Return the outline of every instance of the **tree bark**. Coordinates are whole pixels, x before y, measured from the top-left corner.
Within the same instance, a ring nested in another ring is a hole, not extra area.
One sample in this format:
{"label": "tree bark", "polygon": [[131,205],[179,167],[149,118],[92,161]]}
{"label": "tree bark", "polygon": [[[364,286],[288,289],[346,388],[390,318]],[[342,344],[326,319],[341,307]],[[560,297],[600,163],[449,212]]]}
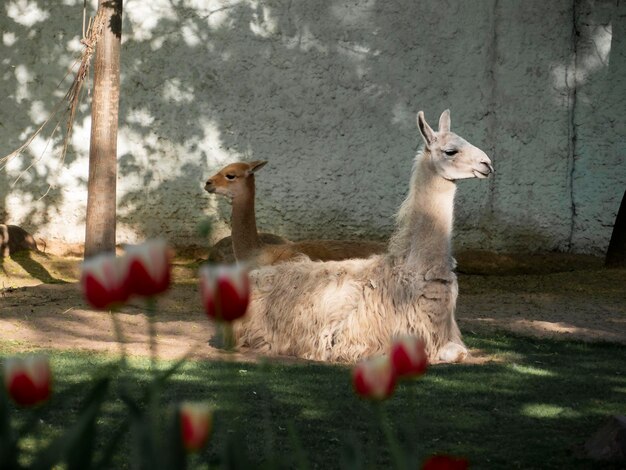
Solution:
{"label": "tree bark", "polygon": [[104,252],[111,252],[115,250],[116,235],[116,191],[117,169],[117,141],[120,75],[120,53],[122,10],[122,0],[99,0],[98,7],[105,9],[106,15],[102,36],[97,43],[95,57],[91,133],[89,159],[88,195],[86,215],[85,258]]}
{"label": "tree bark", "polygon": [[605,267],[626,267],[626,192],[625,192],[616,218],[611,238],[607,252],[605,262]]}

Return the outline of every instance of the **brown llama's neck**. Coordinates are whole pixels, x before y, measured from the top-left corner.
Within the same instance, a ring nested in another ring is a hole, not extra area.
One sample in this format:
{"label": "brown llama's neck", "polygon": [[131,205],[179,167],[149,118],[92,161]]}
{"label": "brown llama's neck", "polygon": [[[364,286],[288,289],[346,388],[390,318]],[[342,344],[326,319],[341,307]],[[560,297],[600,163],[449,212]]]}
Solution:
{"label": "brown llama's neck", "polygon": [[253,255],[261,246],[256,224],[255,209],[255,191],[254,176],[250,175],[246,181],[247,191],[234,197],[232,201],[231,225],[233,250],[236,258],[239,261],[250,259]]}
{"label": "brown llama's neck", "polygon": [[425,149],[416,161],[413,171],[409,193],[402,205],[398,214],[397,229],[390,241],[389,252],[395,263],[400,264],[415,272],[424,273],[434,268],[438,271],[451,271],[453,267],[451,248],[451,242],[453,223],[454,200],[456,189],[456,184],[438,175],[431,161],[429,152]]}

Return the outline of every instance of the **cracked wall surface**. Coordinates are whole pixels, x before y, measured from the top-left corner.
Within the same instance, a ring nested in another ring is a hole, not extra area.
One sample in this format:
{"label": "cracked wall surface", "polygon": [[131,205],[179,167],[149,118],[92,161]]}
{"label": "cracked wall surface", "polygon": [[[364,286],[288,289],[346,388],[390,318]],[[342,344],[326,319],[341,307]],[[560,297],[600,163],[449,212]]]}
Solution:
{"label": "cracked wall surface", "polygon": [[[180,0],[126,0],[124,9],[118,179],[118,242],[134,242],[146,237],[163,236],[178,246],[203,244],[195,229],[206,214],[218,217],[216,239],[228,233],[229,204],[202,191],[203,181],[221,166],[239,159],[270,161],[257,175],[257,215],[259,228],[295,239],[311,238],[386,239],[393,228],[394,214],[407,191],[412,159],[421,143],[414,119],[419,109],[434,126],[441,111],[451,108],[453,130],[490,154],[497,171],[494,179],[459,182],[455,228],[455,248],[513,251],[565,251],[600,254],[606,249],[626,182],[624,113],[626,109],[626,4],[617,0],[478,0],[324,1]],[[83,1],[6,0],[1,7],[0,154],[8,154],[41,125],[70,84],[66,81],[56,88],[80,52]],[[34,140],[29,150],[0,170],[0,222],[18,224],[42,238],[75,244],[83,241],[90,123],[86,99],[78,115],[70,150],[64,163],[59,161],[60,128],[47,145],[50,128]]]}

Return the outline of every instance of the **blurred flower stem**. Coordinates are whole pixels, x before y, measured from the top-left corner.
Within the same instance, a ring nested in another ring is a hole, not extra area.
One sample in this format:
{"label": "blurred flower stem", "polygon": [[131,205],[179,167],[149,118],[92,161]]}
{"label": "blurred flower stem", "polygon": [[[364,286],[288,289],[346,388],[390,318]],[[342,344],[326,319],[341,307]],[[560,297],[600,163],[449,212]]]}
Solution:
{"label": "blurred flower stem", "polygon": [[155,296],[146,297],[146,308],[148,321],[149,341],[150,357],[151,369],[153,373],[156,371],[157,351],[157,338],[156,323],[157,301]]}
{"label": "blurred flower stem", "polygon": [[408,468],[402,450],[399,445],[391,427],[385,408],[385,403],[381,401],[376,401],[372,403],[375,408],[378,419],[378,422],[387,442],[391,455],[394,466],[393,468],[400,470],[404,470]]}

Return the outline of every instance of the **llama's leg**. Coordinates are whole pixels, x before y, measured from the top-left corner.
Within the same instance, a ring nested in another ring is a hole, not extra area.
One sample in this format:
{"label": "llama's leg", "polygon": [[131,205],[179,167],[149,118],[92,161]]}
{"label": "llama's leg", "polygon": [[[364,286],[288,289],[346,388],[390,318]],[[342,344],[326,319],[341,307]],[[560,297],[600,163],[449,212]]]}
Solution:
{"label": "llama's leg", "polygon": [[450,282],[442,281],[436,281],[426,282],[419,304],[422,310],[428,312],[433,330],[431,334],[432,341],[431,360],[438,362],[461,362],[467,357],[469,353],[461,338],[461,334],[454,315],[458,293],[458,285],[456,277],[453,273]]}
{"label": "llama's leg", "polygon": [[458,295],[458,283],[455,275],[451,285],[448,307],[448,313],[447,317],[449,332],[449,342],[444,345],[439,352],[438,359],[442,362],[462,362],[469,354],[469,353],[462,340],[461,333],[455,318],[456,303]]}
{"label": "llama's leg", "polygon": [[461,362],[467,357],[469,353],[466,347],[457,343],[453,342],[447,342],[439,351],[437,358],[438,362],[449,363],[454,363]]}

